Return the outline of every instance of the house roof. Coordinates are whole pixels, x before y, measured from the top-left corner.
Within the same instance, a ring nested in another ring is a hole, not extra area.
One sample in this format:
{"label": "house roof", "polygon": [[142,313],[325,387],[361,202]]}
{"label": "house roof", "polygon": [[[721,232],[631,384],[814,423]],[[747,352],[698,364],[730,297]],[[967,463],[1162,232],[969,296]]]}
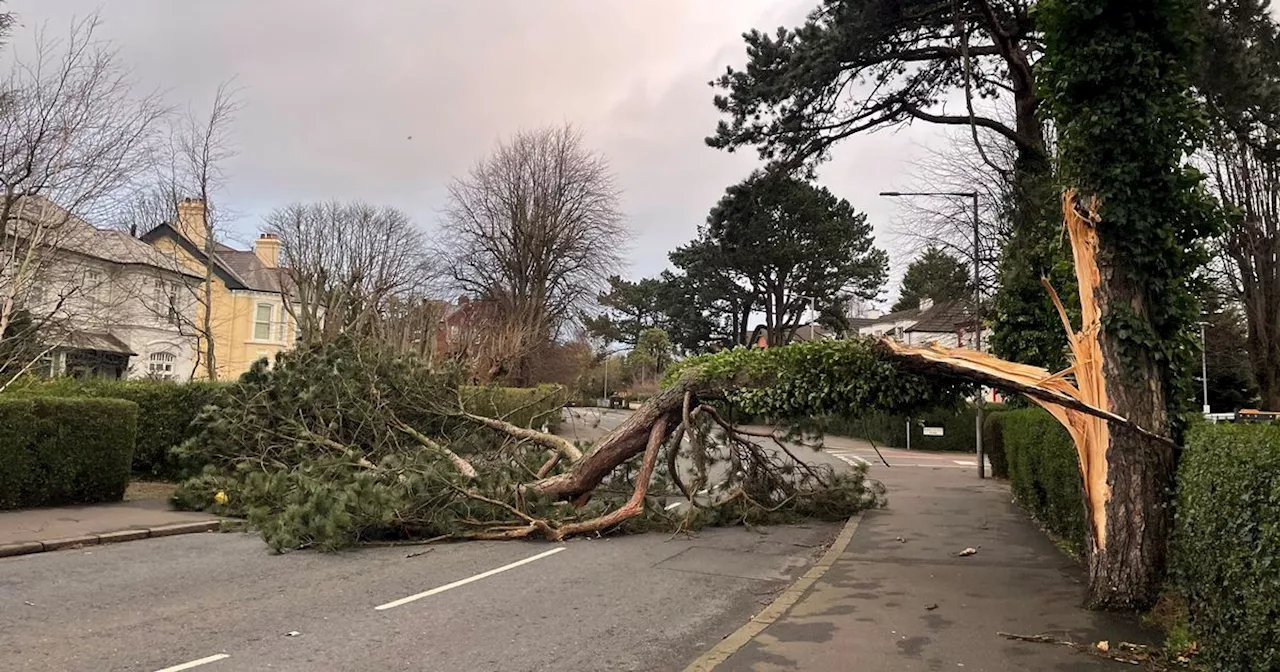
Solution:
{"label": "house roof", "polygon": [[106,352],[130,356],[137,356],[130,347],[118,338],[108,333],[100,333],[78,331],[70,333],[63,344],[63,348]]}
{"label": "house roof", "polygon": [[[215,271],[230,289],[244,289],[272,293],[281,293],[287,284],[287,279],[280,269],[266,267],[253,251],[238,250],[222,243],[215,243],[213,258]],[[162,237],[170,237],[182,245],[187,252],[202,262],[206,263],[206,255],[204,251],[183,235],[168,222],[160,224],[148,231],[141,237],[143,241],[152,242]]]}
{"label": "house roof", "polygon": [[43,196],[23,196],[18,204],[19,223],[44,222],[48,227],[53,222],[61,222],[56,230],[47,233],[49,244],[56,248],[73,252],[84,256],[122,265],[145,266],[191,277],[197,277],[173,259],[124,231],[113,229],[99,229]]}
{"label": "house roof", "polygon": [[954,333],[960,328],[971,326],[973,321],[965,301],[961,300],[953,300],[935,304],[921,313],[916,323],[909,327],[904,331],[915,332],[938,333]]}

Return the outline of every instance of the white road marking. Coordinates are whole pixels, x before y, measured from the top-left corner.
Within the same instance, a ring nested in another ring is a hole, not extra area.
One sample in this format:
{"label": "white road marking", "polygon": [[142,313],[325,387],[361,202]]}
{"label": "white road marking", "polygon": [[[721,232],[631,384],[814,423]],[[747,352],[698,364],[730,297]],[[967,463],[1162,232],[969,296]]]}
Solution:
{"label": "white road marking", "polygon": [[555,554],[564,551],[567,547],[561,546],[509,564],[417,594],[406,597],[384,604],[375,607],[375,610],[385,610],[400,606],[427,597],[434,595],[489,577],[521,566]]}
{"label": "white road marking", "polygon": [[164,668],[156,672],[178,672],[194,668],[203,665],[219,661],[230,657],[229,654],[222,653],[213,655],[203,658],[174,666]]}
{"label": "white road marking", "polygon": [[669,511],[682,505],[684,503],[677,501],[666,506],[665,509]]}
{"label": "white road marking", "polygon": [[954,464],[965,466],[977,466],[977,461],[953,460]]}

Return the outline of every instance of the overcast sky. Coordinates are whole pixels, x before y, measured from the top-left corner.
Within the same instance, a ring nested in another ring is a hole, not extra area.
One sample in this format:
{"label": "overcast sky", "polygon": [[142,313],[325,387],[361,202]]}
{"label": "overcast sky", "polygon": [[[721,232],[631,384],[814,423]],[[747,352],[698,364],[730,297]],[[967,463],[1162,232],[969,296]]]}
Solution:
{"label": "overcast sky", "polygon": [[[231,234],[242,243],[253,239],[266,211],[294,201],[359,198],[404,209],[428,229],[435,227],[448,181],[482,158],[499,139],[519,129],[569,122],[583,129],[588,145],[608,156],[624,193],[623,207],[634,235],[629,277],[653,275],[667,266],[666,252],[690,239],[724,189],[759,165],[753,151],[730,154],[708,148],[703,141],[718,121],[708,80],[744,59],[743,31],[797,25],[817,0],[573,0],[505,1],[385,0],[360,4],[327,0],[222,0],[215,2],[160,0],[9,0],[5,6],[19,16],[15,49],[39,26],[62,31],[74,17],[98,11],[103,22],[99,35],[116,43],[143,88],[162,88],[174,104],[206,107],[219,83],[234,78],[244,104],[232,131],[240,154],[228,167],[231,179],[223,201],[240,215]],[[875,195],[881,190],[908,187],[912,161],[940,139],[936,129],[921,125],[898,132],[883,132],[846,141],[819,173],[821,182],[871,216],[880,244],[892,252],[896,278],[905,264],[890,239],[898,206]]]}

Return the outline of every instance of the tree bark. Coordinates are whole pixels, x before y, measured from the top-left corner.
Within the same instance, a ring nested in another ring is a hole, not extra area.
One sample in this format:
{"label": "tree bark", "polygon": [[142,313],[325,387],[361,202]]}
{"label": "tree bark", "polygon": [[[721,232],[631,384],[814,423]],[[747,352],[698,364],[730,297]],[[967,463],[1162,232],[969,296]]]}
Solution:
{"label": "tree bark", "polygon": [[[1087,603],[1091,608],[1114,610],[1142,610],[1154,604],[1165,574],[1168,538],[1172,527],[1172,510],[1167,504],[1174,477],[1174,458],[1171,444],[1152,439],[1123,426],[1113,425],[1106,455],[1108,496],[1105,501],[1105,537],[1100,544],[1095,538],[1094,526],[1090,526],[1093,548],[1089,556],[1089,581]],[[1168,423],[1163,371],[1150,352],[1122,344],[1104,323],[1099,336],[1105,385],[1111,411],[1155,432],[1167,431]],[[1145,319],[1144,292],[1130,276],[1114,250],[1109,249],[1104,236],[1099,245],[1099,270],[1102,278],[1094,293],[1102,315],[1113,315],[1125,311]]]}
{"label": "tree bark", "polygon": [[622,424],[598,443],[567,472],[537,481],[530,486],[535,491],[545,496],[582,503],[595,487],[618,466],[645,450],[654,427],[662,422],[664,441],[673,428],[681,426],[685,392],[696,392],[698,381],[696,375],[687,375],[653,397]]}

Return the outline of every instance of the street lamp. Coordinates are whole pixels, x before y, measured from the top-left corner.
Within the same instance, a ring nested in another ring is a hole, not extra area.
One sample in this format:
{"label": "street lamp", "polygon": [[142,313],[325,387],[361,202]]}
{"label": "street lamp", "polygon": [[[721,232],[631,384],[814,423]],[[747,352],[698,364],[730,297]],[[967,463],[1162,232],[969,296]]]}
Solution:
{"label": "street lamp", "polygon": [[[982,326],[980,316],[981,302],[979,218],[979,193],[974,191],[945,192],[941,191],[923,192],[911,192],[883,191],[879,195],[885,197],[952,197],[972,199],[972,206],[974,294],[975,350],[981,351],[981,334]],[[980,386],[977,404],[975,442],[979,478],[985,478],[985,461],[982,432],[983,433],[985,399]]]}

